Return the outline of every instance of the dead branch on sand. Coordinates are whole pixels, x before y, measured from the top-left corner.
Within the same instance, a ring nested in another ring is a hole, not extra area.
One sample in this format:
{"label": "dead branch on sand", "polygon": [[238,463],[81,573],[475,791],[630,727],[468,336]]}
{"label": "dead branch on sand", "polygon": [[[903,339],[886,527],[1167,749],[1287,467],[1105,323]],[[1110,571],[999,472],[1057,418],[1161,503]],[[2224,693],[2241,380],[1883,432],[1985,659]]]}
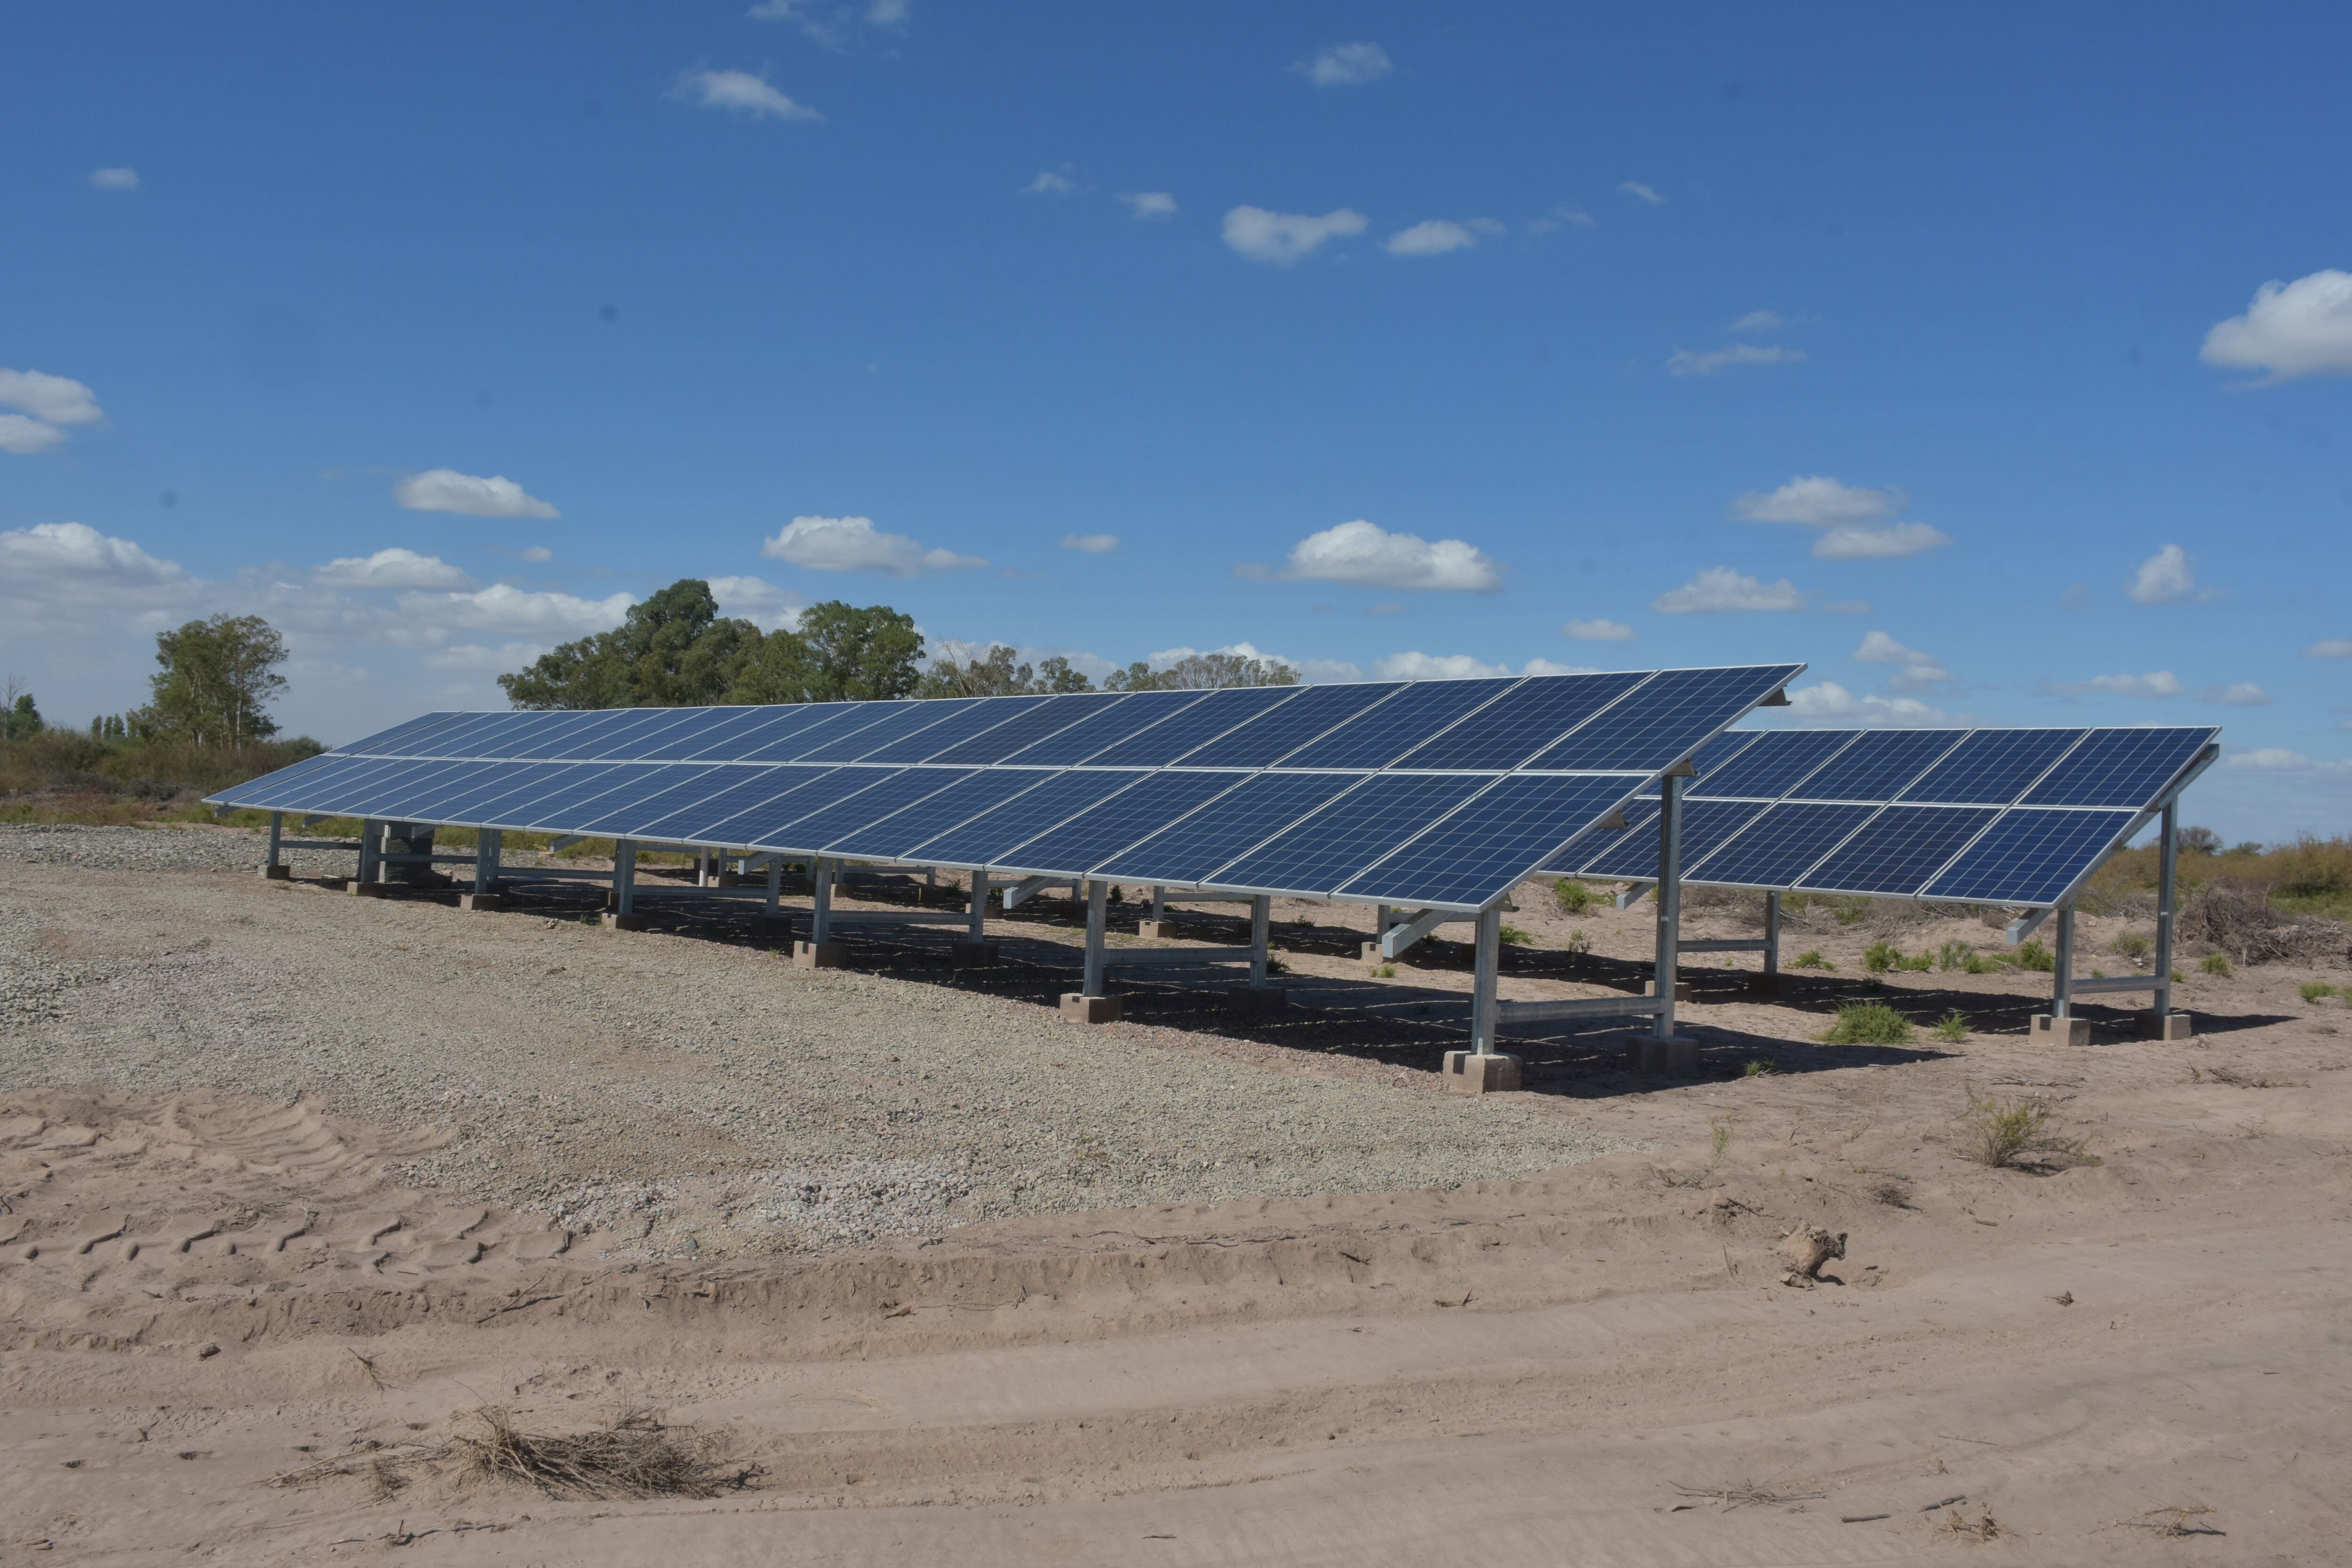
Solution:
{"label": "dead branch on sand", "polygon": [[1676,1482],[1675,1489],[1681,1496],[1717,1503],[1721,1511],[1729,1511],[1744,1506],[1773,1506],[1819,1500],[1826,1496],[1825,1492],[1778,1493],[1749,1480],[1734,1487],[1700,1489]]}
{"label": "dead branch on sand", "polygon": [[485,1428],[481,1436],[463,1435],[452,1440],[448,1450],[473,1477],[521,1482],[553,1497],[642,1499],[657,1496],[711,1498],[747,1486],[761,1470],[754,1464],[724,1475],[716,1460],[713,1439],[698,1436],[690,1429],[666,1427],[646,1412],[628,1412],[605,1428],[568,1436],[525,1432],[516,1427],[506,1409],[486,1405],[467,1413]]}

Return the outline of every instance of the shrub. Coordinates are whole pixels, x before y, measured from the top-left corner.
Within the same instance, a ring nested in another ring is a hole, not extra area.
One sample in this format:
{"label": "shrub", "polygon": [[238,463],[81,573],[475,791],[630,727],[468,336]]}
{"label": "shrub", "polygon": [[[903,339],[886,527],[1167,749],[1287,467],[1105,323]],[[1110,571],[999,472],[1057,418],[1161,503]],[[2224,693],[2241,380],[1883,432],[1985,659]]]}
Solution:
{"label": "shrub", "polygon": [[1908,972],[1925,972],[1932,970],[1935,965],[1935,956],[1923,951],[1920,954],[1901,958],[1896,967]]}
{"label": "shrub", "polygon": [[1570,933],[1563,944],[1566,952],[1574,957],[1589,954],[1591,945],[1590,934],[1580,930]]}
{"label": "shrub", "polygon": [[1789,962],[1788,967],[1793,969],[1803,969],[1827,971],[1833,970],[1837,967],[1818,950],[1809,950]]}
{"label": "shrub", "polygon": [[1776,1064],[1768,1058],[1751,1058],[1745,1065],[1742,1077],[1752,1078],[1771,1075],[1777,1071]]}
{"label": "shrub", "polygon": [[2117,955],[2135,959],[2147,958],[2154,950],[2153,937],[2146,932],[2131,930],[2125,930],[2115,936],[2110,944],[2110,951]]}
{"label": "shrub", "polygon": [[2200,970],[2210,976],[2229,977],[2234,973],[2228,955],[2219,952],[2205,954],[2200,962]]}
{"label": "shrub", "polygon": [[1269,975],[1291,973],[1290,965],[1279,956],[1269,956],[1266,962],[1266,972]]}
{"label": "shrub", "polygon": [[1956,1009],[1949,1012],[1933,1026],[1932,1033],[1937,1039],[1948,1043],[1958,1043],[1964,1041],[1970,1032],[1968,1018]]}
{"label": "shrub", "polygon": [[1980,974],[1998,972],[2009,966],[1997,960],[1987,959],[1984,955],[1971,952],[1968,955],[1962,966],[1964,972],[1970,974]]}
{"label": "shrub", "polygon": [[2014,962],[2019,968],[2040,973],[2053,973],[2056,968],[2054,955],[2039,939],[2031,939],[2021,944],[2017,951]]}
{"label": "shrub", "polygon": [[1843,1045],[1868,1044],[1894,1046],[1910,1044],[1914,1029],[1909,1020],[1893,1007],[1879,1002],[1862,1002],[1842,1007],[1830,1029],[1822,1037],[1825,1043]]}
{"label": "shrub", "polygon": [[2299,987],[2299,994],[2305,1003],[2315,1003],[2337,993],[2336,987],[2326,983],[2314,982],[2305,984]]}
{"label": "shrub", "polygon": [[1904,957],[1899,948],[1890,942],[1881,941],[1874,943],[1864,951],[1864,959],[1865,969],[1872,973],[1882,973],[1901,963]]}
{"label": "shrub", "polygon": [[1938,968],[1947,971],[1958,970],[1972,973],[1979,972],[1969,968],[1970,959],[1975,956],[1970,944],[1955,941],[1948,941],[1942,944],[1937,956]]}
{"label": "shrub", "polygon": [[1580,880],[1562,878],[1554,882],[1552,890],[1556,904],[1561,912],[1573,916],[1580,916],[1586,914],[1596,900],[1596,896],[1588,885]]}
{"label": "shrub", "polygon": [[1532,936],[1523,929],[1507,923],[1499,925],[1498,939],[1504,944],[1527,945],[1532,942]]}
{"label": "shrub", "polygon": [[2087,1139],[2054,1137],[2046,1129],[2054,1107],[2037,1096],[2008,1102],[1980,1096],[1969,1087],[1961,1122],[1968,1140],[1963,1152],[1979,1163],[1994,1168],[2014,1167],[2025,1163],[2028,1155],[2096,1163],[2086,1152]]}
{"label": "shrub", "polygon": [[1398,973],[1393,963],[1384,963],[1375,967],[1372,973],[1375,977],[1384,979],[1394,978]]}
{"label": "shrub", "polygon": [[1840,927],[1851,927],[1861,923],[1870,913],[1871,900],[1861,897],[1838,900],[1833,906],[1833,915]]}

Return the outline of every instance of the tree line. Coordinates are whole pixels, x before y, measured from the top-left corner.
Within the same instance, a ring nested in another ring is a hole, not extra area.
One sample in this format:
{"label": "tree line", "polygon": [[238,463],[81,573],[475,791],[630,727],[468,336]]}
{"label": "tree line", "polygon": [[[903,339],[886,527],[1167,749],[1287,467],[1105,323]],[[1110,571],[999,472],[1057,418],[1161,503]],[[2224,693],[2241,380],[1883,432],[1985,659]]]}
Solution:
{"label": "tree line", "polygon": [[[1002,644],[961,663],[944,658],[922,665],[924,640],[910,616],[884,605],[856,606],[835,599],[808,607],[793,627],[764,632],[748,619],[722,616],[707,581],[684,578],[630,609],[621,626],[561,646],[522,669],[498,678],[515,708],[544,710],[799,702],[1089,691],[1097,686],[1062,657],[1046,658],[1032,667]],[[1108,675],[1100,689],[1118,691],[1296,684],[1298,671],[1279,662],[1227,654],[1191,655],[1160,671],[1139,661]]]}

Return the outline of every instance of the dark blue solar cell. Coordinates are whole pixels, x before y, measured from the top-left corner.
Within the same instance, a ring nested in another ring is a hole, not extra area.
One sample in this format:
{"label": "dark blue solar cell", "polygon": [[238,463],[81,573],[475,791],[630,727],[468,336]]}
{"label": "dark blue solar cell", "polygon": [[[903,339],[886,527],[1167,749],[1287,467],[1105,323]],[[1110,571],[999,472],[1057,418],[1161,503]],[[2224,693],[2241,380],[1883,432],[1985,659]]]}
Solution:
{"label": "dark blue solar cell", "polygon": [[344,794],[389,771],[414,765],[404,760],[332,755],[283,770],[222,794],[223,797],[257,809],[316,811],[339,809],[336,804]]}
{"label": "dark blue solar cell", "polygon": [[[1719,733],[1702,746],[1693,757],[1694,783],[1717,773],[1761,737],[1760,731],[1726,731]],[[1691,786],[1685,784],[1686,794]]]}
{"label": "dark blue solar cell", "polygon": [[475,744],[476,738],[499,733],[501,721],[511,721],[523,716],[511,713],[467,713],[453,716],[449,722],[413,734],[397,748],[382,748],[377,754],[404,755],[417,758],[441,757],[455,760],[488,758],[498,754]]}
{"label": "dark blue solar cell", "polygon": [[929,757],[930,763],[974,765],[996,763],[1027,746],[1121,700],[1125,693],[1090,693],[1055,696],[1003,723]]}
{"label": "dark blue solar cell", "polygon": [[646,824],[722,789],[732,769],[704,763],[650,764],[623,790],[604,796],[564,825],[565,830],[600,837],[632,837]]}
{"label": "dark blue solar cell", "polygon": [[667,737],[683,738],[698,734],[718,719],[715,710],[703,708],[639,709],[634,722],[605,732],[593,751],[580,750],[584,761],[648,761],[649,754],[661,749],[661,742]]}
{"label": "dark blue solar cell", "polygon": [[896,702],[879,710],[873,722],[854,732],[847,733],[803,756],[803,761],[841,762],[889,760],[876,755],[901,742],[938,749],[929,740],[933,728],[981,704],[981,700],[965,698]]}
{"label": "dark blue solar cell", "polygon": [[[1056,775],[1055,770],[1018,770],[1000,769],[961,774],[961,781],[831,843],[827,852],[855,858],[897,859],[926,842]],[[956,770],[927,770],[950,779],[960,777]]]}
{"label": "dark blue solar cell", "polygon": [[640,760],[665,762],[705,761],[719,762],[732,761],[737,749],[759,740],[772,739],[781,730],[783,715],[793,710],[778,707],[732,707],[710,710],[708,721],[689,731],[672,730],[652,739]]}
{"label": "dark blue solar cell", "polygon": [[1107,879],[1180,885],[1197,883],[1219,867],[1236,858],[1370,775],[1367,773],[1263,773],[1103,864],[1097,874]]}
{"label": "dark blue solar cell", "polygon": [[402,763],[393,770],[379,773],[346,792],[342,814],[364,816],[391,816],[383,807],[419,792],[419,788],[465,764],[443,760]]}
{"label": "dark blue solar cell", "polygon": [[423,738],[432,731],[452,723],[471,720],[478,715],[465,712],[438,711],[427,714],[373,734],[337,749],[337,754],[352,756],[400,755],[415,754],[406,750],[407,742]]}
{"label": "dark blue solar cell", "polygon": [[477,826],[494,821],[493,808],[499,802],[511,797],[524,799],[544,792],[563,776],[563,771],[579,764],[551,763],[501,763],[491,765],[491,771],[436,799],[434,820]]}
{"label": "dark blue solar cell", "polygon": [[1212,886],[1276,890],[1320,897],[1347,882],[1410,837],[1423,831],[1488,783],[1489,777],[1455,774],[1389,774],[1371,779],[1201,880]]}
{"label": "dark blue solar cell", "polygon": [[482,810],[489,826],[565,833],[605,795],[625,788],[648,770],[646,764],[584,763],[569,763],[564,773],[529,795],[519,793],[488,804]]}
{"label": "dark blue solar cell", "polygon": [[452,822],[442,808],[445,802],[462,794],[483,779],[510,771],[513,765],[501,762],[471,761],[442,764],[436,773],[410,779],[391,795],[373,797],[369,803],[369,815],[395,820],[424,823]]}
{"label": "dark blue solar cell", "polygon": [[2137,815],[2132,810],[2069,810],[2018,808],[2007,812],[1925,889],[1925,898],[2018,905],[2053,905],[2084,875],[2097,864]]}
{"label": "dark blue solar cell", "polygon": [[515,745],[509,760],[583,760],[583,747],[592,751],[601,743],[599,737],[635,719],[635,710],[594,710],[551,715],[555,721],[534,737]]}
{"label": "dark blue solar cell", "polygon": [[1685,875],[1692,879],[1722,884],[1775,889],[1789,889],[1877,808],[1869,805],[1785,804],[1771,807],[1717,851],[1700,859],[1685,859]]}
{"label": "dark blue solar cell", "polygon": [[1371,708],[1280,760],[1282,766],[1295,768],[1370,769],[1386,767],[1448,726],[1519,683],[1517,679],[1435,680],[1413,683],[1391,700]]}
{"label": "dark blue solar cell", "polygon": [[1655,822],[1660,811],[1656,800],[1637,798],[1622,807],[1623,827],[1596,826],[1584,831],[1547,858],[1538,870],[1563,875],[1599,874],[1591,868],[1624,850],[1628,845],[1647,844],[1651,871],[1634,874],[1643,878],[1654,874],[1655,850]]}
{"label": "dark blue solar cell", "polygon": [[1012,765],[1067,766],[1087,762],[1100,752],[1202,701],[1206,693],[1197,689],[1129,693],[1123,700],[1090,713],[1071,725],[1004,757],[1002,761]]}
{"label": "dark blue solar cell", "polygon": [[[1684,801],[1681,864],[1685,873],[1754,820],[1766,809],[1761,803],[1693,800]],[[1622,836],[1628,841],[1587,864],[1588,874],[1612,879],[1652,879],[1659,875],[1660,822],[1654,810],[1641,829]]]}
{"label": "dark blue solar cell", "polygon": [[261,800],[296,784],[300,779],[314,774],[324,775],[328,770],[338,766],[381,762],[379,758],[352,756],[337,752],[326,752],[306,759],[281,769],[229,786],[204,798],[211,805],[229,804],[259,809]]}
{"label": "dark blue solar cell", "polygon": [[965,707],[935,727],[929,728],[866,753],[859,760],[877,763],[918,763],[982,735],[1045,703],[1048,699],[1038,696],[988,698]]}
{"label": "dark blue solar cell", "polygon": [[1311,688],[1290,687],[1231,688],[1210,692],[1202,700],[1129,739],[1086,758],[1091,766],[1166,766],[1211,741],[1295,699]]}
{"label": "dark blue solar cell", "polygon": [[1088,770],[1054,773],[1045,782],[908,851],[909,857],[929,863],[965,867],[993,866],[997,857],[1101,802],[1146,775],[1140,771]]}
{"label": "dark blue solar cell", "polygon": [[1180,757],[1181,766],[1256,768],[1269,765],[1405,688],[1401,682],[1315,686],[1303,689],[1290,700]]}
{"label": "dark blue solar cell", "polygon": [[1521,776],[1505,778],[1339,889],[1343,895],[1401,903],[1478,908],[1508,892],[1548,856],[1630,795],[1642,780],[1638,774],[1561,777]]}
{"label": "dark blue solar cell", "polygon": [[802,816],[845,793],[849,786],[830,782],[840,770],[822,765],[762,764],[729,766],[710,794],[640,825],[636,833],[648,839],[742,847],[755,842],[754,828]]}
{"label": "dark blue solar cell", "polygon": [[1033,873],[1060,872],[1085,873],[1251,775],[1239,772],[1183,772],[1154,774],[1045,833],[991,858],[992,864]]}
{"label": "dark blue solar cell", "polygon": [[835,843],[903,809],[934,795],[971,774],[967,770],[917,768],[888,774],[839,804],[818,811],[780,830],[810,852],[838,853]]}
{"label": "dark blue solar cell", "polygon": [[1887,730],[1865,731],[1813,773],[1798,782],[1787,792],[1791,800],[1887,802],[1960,742],[1963,732],[1948,730]]}
{"label": "dark blue solar cell", "polygon": [[2075,805],[2140,808],[2153,803],[2160,792],[2211,742],[2218,731],[2201,728],[2113,729],[2095,731],[2051,774],[2028,793],[2020,804],[2032,805]]}
{"label": "dark blue solar cell", "polygon": [[872,724],[881,714],[884,705],[878,702],[847,701],[811,705],[817,710],[812,721],[763,745],[751,748],[740,760],[771,762],[824,760],[837,762],[843,759],[820,755],[838,742]]}
{"label": "dark blue solar cell", "polygon": [[1899,798],[1909,802],[2004,805],[2015,799],[2086,732],[2077,728],[1976,731],[1902,792]]}
{"label": "dark blue solar cell", "polygon": [[1859,737],[1857,731],[1788,731],[1766,732],[1725,766],[1693,782],[1692,797],[1734,797],[1775,799]]}
{"label": "dark blue solar cell", "polygon": [[1915,894],[1998,815],[1996,808],[1894,805],[1886,807],[1801,879],[1798,885],[1807,889],[1864,894]]}
{"label": "dark blue solar cell", "polygon": [[1404,769],[1507,770],[1526,763],[1649,678],[1647,672],[1534,677],[1395,761],[1394,766]]}
{"label": "dark blue solar cell", "polygon": [[1531,769],[1658,772],[1682,760],[1716,731],[1738,719],[1798,672],[1797,665],[1661,671],[1634,692],[1524,765]]}

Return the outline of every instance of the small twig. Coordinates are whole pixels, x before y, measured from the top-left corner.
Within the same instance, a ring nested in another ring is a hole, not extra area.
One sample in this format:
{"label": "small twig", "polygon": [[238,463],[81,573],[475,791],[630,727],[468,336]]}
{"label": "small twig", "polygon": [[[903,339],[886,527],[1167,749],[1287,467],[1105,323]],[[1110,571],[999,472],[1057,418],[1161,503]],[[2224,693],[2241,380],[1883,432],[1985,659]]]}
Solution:
{"label": "small twig", "polygon": [[1840,1522],[1843,1523],[1864,1522],[1886,1520],[1893,1516],[1883,1512],[1868,1514],[1849,1516],[1841,1516]]}
{"label": "small twig", "polygon": [[1958,1494],[1925,1507],[1917,1510],[1923,1513],[1951,1506],[1967,1500],[1967,1494]]}

